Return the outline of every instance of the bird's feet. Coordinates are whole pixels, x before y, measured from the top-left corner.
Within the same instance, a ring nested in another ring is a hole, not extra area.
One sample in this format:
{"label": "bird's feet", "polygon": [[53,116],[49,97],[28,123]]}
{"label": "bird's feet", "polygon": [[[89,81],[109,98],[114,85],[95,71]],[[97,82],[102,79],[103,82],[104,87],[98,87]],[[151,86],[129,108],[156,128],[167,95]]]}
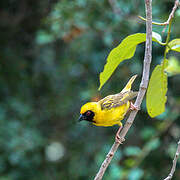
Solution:
{"label": "bird's feet", "polygon": [[120,137],[119,134],[116,134],[115,141],[116,143],[123,144],[123,143],[125,140],[125,138]]}
{"label": "bird's feet", "polygon": [[140,109],[140,108],[136,106],[131,102],[130,103],[130,110],[134,110],[139,111]]}
{"label": "bird's feet", "polygon": [[120,137],[120,135],[119,134],[123,126],[121,125],[118,130],[116,134],[115,141],[116,142],[120,144],[121,144],[126,140],[124,138]]}

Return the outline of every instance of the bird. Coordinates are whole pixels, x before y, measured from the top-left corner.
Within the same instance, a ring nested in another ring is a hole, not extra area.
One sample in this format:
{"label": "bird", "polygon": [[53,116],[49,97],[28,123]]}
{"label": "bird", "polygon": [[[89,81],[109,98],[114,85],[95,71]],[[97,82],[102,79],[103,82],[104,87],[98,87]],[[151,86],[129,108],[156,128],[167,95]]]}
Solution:
{"label": "bird", "polygon": [[133,75],[130,79],[126,85],[121,92],[117,93],[118,94],[109,95],[102,99],[97,102],[89,102],[83,105],[80,110],[80,114],[79,121],[83,120],[88,121],[97,126],[102,126],[106,127],[108,126],[119,125],[120,127],[116,134],[116,141],[121,143],[124,140],[120,139],[120,138],[119,134],[122,128],[122,124],[121,122],[124,118],[126,114],[129,110],[140,110],[130,101],[137,96],[138,92],[134,91],[131,90],[132,83],[133,83],[137,76],[138,75]]}

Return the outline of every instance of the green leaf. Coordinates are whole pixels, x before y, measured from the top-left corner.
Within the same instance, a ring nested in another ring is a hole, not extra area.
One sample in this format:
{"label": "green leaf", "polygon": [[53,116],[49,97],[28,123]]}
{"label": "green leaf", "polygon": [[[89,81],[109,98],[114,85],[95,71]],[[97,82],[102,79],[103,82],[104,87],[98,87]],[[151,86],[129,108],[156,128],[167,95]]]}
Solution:
{"label": "green leaf", "polygon": [[168,44],[167,48],[166,53],[170,50],[171,50],[175,51],[180,52],[180,39],[175,39],[173,40],[168,43]]}
{"label": "green leaf", "polygon": [[161,35],[155,32],[152,32],[152,41],[157,42],[160,44],[162,43],[162,40]]}
{"label": "green leaf", "polygon": [[[112,74],[121,62],[134,56],[135,50],[136,50],[136,46],[141,43],[146,41],[146,34],[144,33],[135,33],[137,34],[130,35],[125,38],[119,45],[110,52],[107,58],[107,62],[102,73],[100,73],[100,82],[99,91],[102,87],[111,76]],[[153,36],[152,40],[156,42],[161,43],[161,36],[157,33],[153,32]]]}
{"label": "green leaf", "polygon": [[166,95],[167,91],[167,75],[164,71],[164,69],[163,65],[157,65],[153,71],[151,76],[147,92],[146,99],[146,103],[148,114],[152,117],[158,116],[159,115],[165,111],[165,104],[167,99]]}
{"label": "green leaf", "polygon": [[177,46],[174,46],[170,49],[174,51],[180,52],[180,45],[175,45]]}
{"label": "green leaf", "polygon": [[169,58],[168,65],[165,69],[165,70],[168,74],[168,76],[172,76],[175,75],[180,74],[180,64],[176,58],[177,57],[173,57],[173,56]]}

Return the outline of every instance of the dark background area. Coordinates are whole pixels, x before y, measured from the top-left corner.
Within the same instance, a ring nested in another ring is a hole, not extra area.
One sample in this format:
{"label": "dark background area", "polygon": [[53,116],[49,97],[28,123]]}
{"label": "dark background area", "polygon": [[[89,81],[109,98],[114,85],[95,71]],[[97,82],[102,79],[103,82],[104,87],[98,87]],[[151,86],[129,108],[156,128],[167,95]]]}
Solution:
{"label": "dark background area", "polygon": [[[37,0],[0,0],[0,7],[0,180],[66,180],[73,179],[78,180],[93,179],[107,153],[112,145],[118,126],[105,128],[92,126],[87,122],[77,123],[80,107],[84,102],[97,100],[109,94],[116,93],[120,91],[132,75],[139,74],[133,86],[133,90],[138,90],[142,72],[142,66],[144,55],[144,44],[139,45],[133,58],[122,63],[100,92],[98,92],[99,80],[99,74],[103,69],[108,53],[122,41],[128,35],[139,32],[145,32],[145,23],[138,19],[138,15],[145,16],[144,2],[139,0],[135,1],[128,0],[124,1],[117,0],[113,5],[107,0]],[[104,180],[116,180],[120,179],[137,180],[141,179],[150,180],[162,179],[167,176],[172,165],[172,161],[180,134],[180,75],[169,76],[168,89],[168,99],[166,112],[156,118],[151,119],[146,112],[145,99],[142,105],[142,109],[138,114],[133,125],[128,134],[124,143],[119,149],[104,176]],[[166,21],[175,1],[170,0],[163,1],[153,1],[153,20],[160,22]],[[164,48],[153,42],[153,59],[151,69],[162,61]],[[171,39],[180,37],[180,8],[175,13],[172,29]],[[153,30],[161,34],[164,40],[168,31],[162,33],[163,27],[153,26]],[[180,161],[178,161],[174,179],[180,179]],[[180,58],[179,54],[171,51],[167,58]]]}

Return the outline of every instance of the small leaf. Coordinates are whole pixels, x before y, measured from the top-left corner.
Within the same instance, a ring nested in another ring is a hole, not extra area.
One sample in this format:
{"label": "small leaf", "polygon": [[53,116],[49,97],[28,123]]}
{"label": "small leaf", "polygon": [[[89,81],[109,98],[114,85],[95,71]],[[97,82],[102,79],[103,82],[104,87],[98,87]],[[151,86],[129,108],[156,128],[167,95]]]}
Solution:
{"label": "small leaf", "polygon": [[165,111],[165,104],[167,99],[166,95],[167,91],[167,74],[165,73],[162,65],[157,65],[153,71],[151,76],[147,92],[146,99],[146,103],[148,114],[152,117],[158,116],[159,115]]}
{"label": "small leaf", "polygon": [[[125,60],[130,58],[133,57],[136,49],[136,46],[141,43],[146,41],[146,34],[144,33],[135,33],[137,34],[130,35],[125,38],[119,45],[110,52],[107,58],[107,62],[102,73],[100,73],[100,82],[99,91],[102,87],[111,76],[112,74],[120,63]],[[156,42],[161,42],[161,36],[157,33],[153,32],[153,36],[152,40]]]}
{"label": "small leaf", "polygon": [[168,44],[167,48],[166,53],[170,50],[171,50],[175,51],[180,52],[180,39],[175,39],[173,40],[168,43]]}
{"label": "small leaf", "polygon": [[172,76],[175,75],[180,74],[180,64],[176,58],[172,56],[172,57],[169,58],[168,65],[165,69],[165,70],[168,74],[168,76]]}
{"label": "small leaf", "polygon": [[173,50],[179,52],[180,52],[180,45],[176,45],[172,47],[171,50]]}
{"label": "small leaf", "polygon": [[152,32],[152,41],[157,42],[160,44],[162,43],[162,40],[161,35],[155,32]]}

